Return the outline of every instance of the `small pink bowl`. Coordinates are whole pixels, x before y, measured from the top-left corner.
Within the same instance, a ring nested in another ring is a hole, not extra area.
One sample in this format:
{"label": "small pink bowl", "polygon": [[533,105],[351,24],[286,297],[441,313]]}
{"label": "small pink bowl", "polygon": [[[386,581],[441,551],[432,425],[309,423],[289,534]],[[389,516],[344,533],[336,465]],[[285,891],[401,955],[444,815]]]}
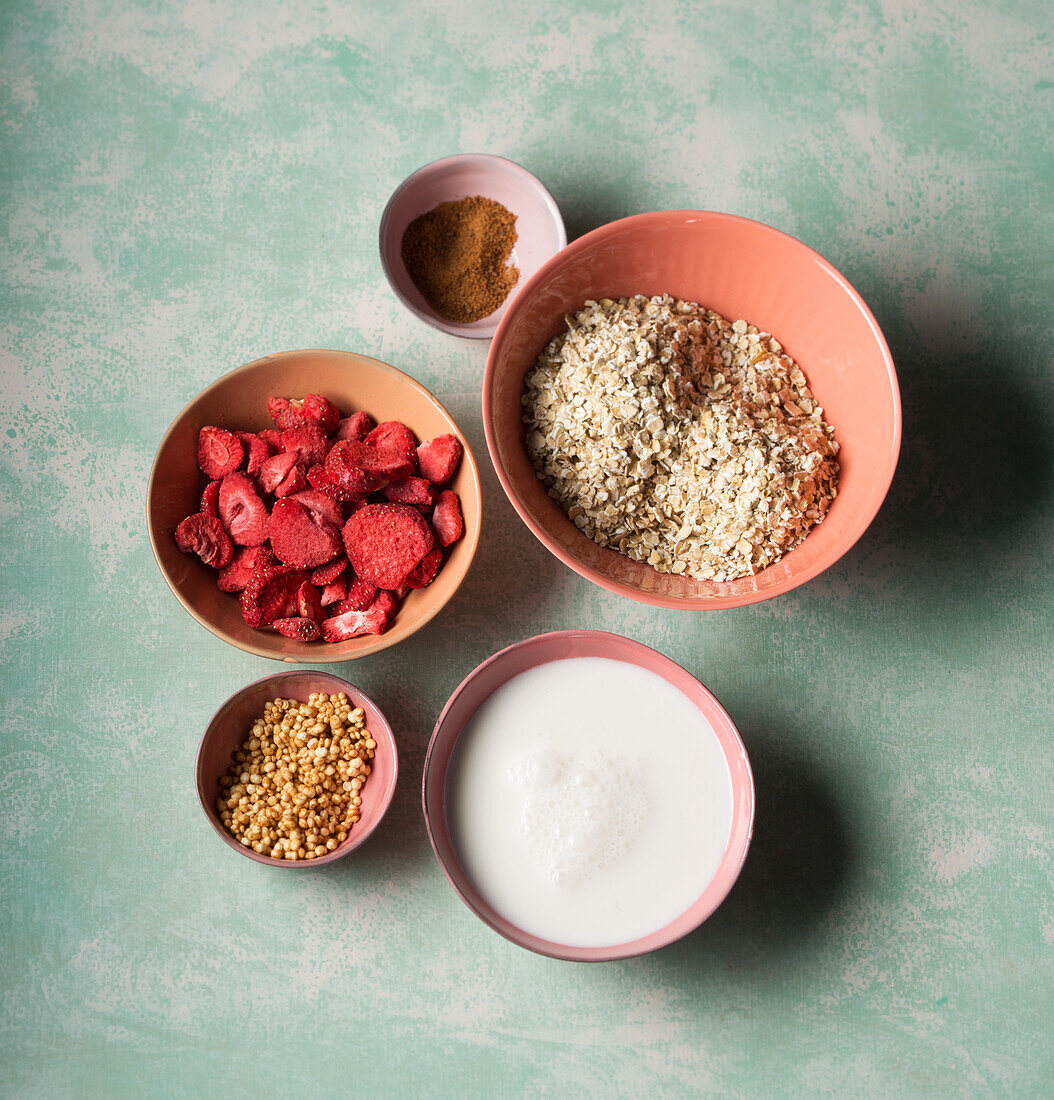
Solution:
{"label": "small pink bowl", "polygon": [[[386,276],[397,296],[418,317],[444,332],[461,337],[491,339],[515,292],[567,243],[566,232],[557,204],[545,186],[526,169],[502,157],[480,154],[463,154],[440,159],[417,170],[398,187],[385,207],[380,226],[380,254]],[[521,271],[518,283],[500,308],[486,318],[467,324],[452,323],[439,316],[425,300],[409,276],[402,259],[402,237],[412,221],[441,203],[477,195],[498,201],[516,216],[517,241],[510,262]]]}
{"label": "small pink bowl", "polygon": [[[744,863],[752,834],[754,811],[754,786],[746,750],[731,719],[712,694],[688,672],[663,654],[622,636],[598,631],[565,630],[532,637],[496,653],[471,672],[450,697],[436,724],[425,759],[422,797],[426,826],[432,847],[448,880],[466,905],[486,924],[513,943],[540,954],[569,961],[610,961],[648,953],[673,943],[695,929],[713,913],[730,891]],[[714,730],[728,766],[732,785],[732,827],[718,870],[699,898],[673,922],[646,937],[615,946],[581,947],[559,944],[531,934],[511,923],[488,904],[464,870],[453,842],[446,811],[446,789],[450,764],[461,733],[480,706],[500,686],[517,675],[542,664],[575,657],[601,657],[633,664],[660,676],[690,698]]]}
{"label": "small pink bowl", "polygon": [[[303,670],[280,673],[265,677],[243,688],[223,703],[210,722],[201,740],[196,759],[196,785],[201,806],[215,832],[232,850],[257,862],[281,868],[316,867],[342,858],[363,844],[377,827],[392,801],[398,774],[398,755],[393,731],[376,704],[360,690],[346,681],[328,673]],[[344,691],[351,703],[364,709],[366,725],[377,745],[371,773],[361,790],[360,820],[354,824],[346,840],[331,852],[311,860],[286,861],[259,854],[235,840],[221,822],[216,809],[221,780],[267,702],[279,698],[291,698],[305,702],[313,691],[334,695]]]}

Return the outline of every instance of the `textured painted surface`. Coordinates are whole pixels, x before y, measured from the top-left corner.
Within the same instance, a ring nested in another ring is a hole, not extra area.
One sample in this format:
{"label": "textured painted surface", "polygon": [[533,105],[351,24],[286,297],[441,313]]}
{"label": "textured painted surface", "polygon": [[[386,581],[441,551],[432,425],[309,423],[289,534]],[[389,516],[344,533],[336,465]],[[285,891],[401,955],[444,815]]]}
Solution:
{"label": "textured painted surface", "polygon": [[[112,3],[5,3],[0,14],[0,629],[3,690],[0,784],[0,1091],[5,1097],[399,1095],[1047,1096],[1054,1088],[1049,1050],[1054,914],[1051,885],[1052,453],[1052,20],[1046,3],[973,0],[629,5],[621,15],[598,3]],[[563,207],[571,237],[627,212],[697,205],[756,217],[802,238],[842,269],[874,308],[899,364],[905,407],[904,458],[886,507],[855,551],[822,578],[772,603],[693,618],[620,602],[562,569],[530,539],[488,475],[483,549],[465,586],[443,616],[401,648],[340,669],[384,705],[402,740],[402,781],[386,825],[358,856],[319,872],[270,873],[217,845],[194,800],[191,763],[202,726],[222,698],[272,666],[224,646],[182,613],[152,563],[141,516],[148,465],[168,421],[205,383],[264,352],[314,345],[359,350],[408,370],[447,401],[487,467],[477,401],[486,347],[443,336],[410,318],[384,284],[374,241],[388,193],[417,165],[460,149],[503,153],[539,173]],[[698,674],[739,722],[756,768],[760,805],[754,848],[741,882],[719,914],[689,939],[649,958],[595,967],[555,963],[514,949],[473,918],[446,885],[429,850],[417,802],[423,749],[442,701],[473,664],[504,644],[544,629],[605,626],[656,646]]]}

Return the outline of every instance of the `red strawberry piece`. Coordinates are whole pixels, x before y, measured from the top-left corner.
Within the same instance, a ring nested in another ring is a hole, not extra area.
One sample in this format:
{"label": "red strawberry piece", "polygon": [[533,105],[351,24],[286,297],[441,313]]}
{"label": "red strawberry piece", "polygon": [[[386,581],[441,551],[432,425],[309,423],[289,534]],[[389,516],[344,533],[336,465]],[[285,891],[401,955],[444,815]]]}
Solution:
{"label": "red strawberry piece", "polygon": [[242,546],[236,551],[229,565],[221,571],[217,582],[220,589],[226,592],[236,592],[245,588],[254,574],[269,568],[276,564],[276,560],[268,545]]}
{"label": "red strawberry piece", "polygon": [[203,493],[199,510],[210,515],[218,517],[218,499],[221,480],[213,480],[207,484]]}
{"label": "red strawberry piece", "polygon": [[430,553],[426,555],[410,573],[405,577],[405,585],[411,589],[419,589],[425,587],[432,582],[437,574],[442,561],[443,553],[441,547],[435,547]]}
{"label": "red strawberry piece", "polygon": [[349,562],[357,575],[381,588],[398,588],[406,576],[432,548],[435,540],[432,530],[416,509],[406,505],[384,503],[366,505],[353,514],[343,528],[343,536]]}
{"label": "red strawberry piece", "polygon": [[447,483],[453,476],[462,456],[463,448],[459,439],[451,434],[439,435],[432,440],[421,444],[417,449],[418,462],[421,476],[436,485]]}
{"label": "red strawberry piece", "polygon": [[320,491],[308,488],[291,495],[291,499],[295,499],[321,518],[339,528],[343,523],[343,516],[339,505],[333,497]]}
{"label": "red strawberry piece", "polygon": [[394,503],[400,503],[418,506],[430,509],[434,505],[436,493],[429,481],[417,476],[411,476],[389,483],[384,489],[383,494],[385,499]]}
{"label": "red strawberry piece", "polygon": [[334,437],[334,441],[349,440],[362,442],[374,427],[374,422],[367,412],[361,411],[339,421]]}
{"label": "red strawberry piece", "polygon": [[321,465],[317,465],[307,469],[306,478],[311,489],[329,496],[339,502],[345,502],[355,499],[361,499],[361,495],[353,496],[351,492],[343,487],[332,474]]}
{"label": "red strawberry piece", "polygon": [[277,499],[297,494],[308,487],[303,468],[297,463],[273,492]]}
{"label": "red strawberry piece", "polygon": [[198,512],[184,519],[177,527],[175,533],[175,541],[178,548],[185,553],[195,553],[206,565],[220,570],[230,563],[233,553],[231,542],[220,521],[217,517],[202,512]]}
{"label": "red strawberry piece", "polygon": [[280,430],[272,428],[265,429],[258,433],[260,438],[270,446],[273,452],[279,452],[282,450],[281,443],[282,434]]}
{"label": "red strawberry piece", "polygon": [[379,424],[366,438],[365,442],[374,448],[383,459],[386,465],[409,465],[406,474],[398,475],[392,474],[388,480],[396,480],[398,476],[406,476],[415,472],[417,468],[417,445],[413,434],[407,426],[398,421],[387,421]]}
{"label": "red strawberry piece", "polygon": [[305,581],[298,591],[298,608],[301,617],[309,619],[317,623],[322,622],[323,614],[321,600],[321,594],[318,588],[309,581]]}
{"label": "red strawberry piece", "polygon": [[295,452],[281,452],[262,462],[258,480],[261,488],[264,492],[273,493],[297,464],[297,456]]}
{"label": "red strawberry piece", "polygon": [[219,427],[205,426],[200,429],[197,451],[197,459],[200,467],[210,479],[219,479],[238,470],[245,456],[245,449],[241,442],[231,433]]}
{"label": "red strawberry piece", "polygon": [[444,547],[448,547],[461,538],[464,530],[464,525],[458,496],[452,490],[445,490],[440,494],[432,515],[432,523],[440,543]]}
{"label": "red strawberry piece", "polygon": [[391,592],[383,589],[378,591],[373,604],[371,607],[380,607],[384,609],[389,624],[395,616],[397,612],[399,604],[397,597]]}
{"label": "red strawberry piece", "polygon": [[[335,581],[345,570],[348,564],[347,558],[342,554],[331,562],[318,567],[311,573],[311,582],[317,586],[323,587]],[[303,494],[299,494],[296,498],[290,499],[298,499]],[[340,522],[335,526],[340,526]]]}
{"label": "red strawberry piece", "polygon": [[316,423],[308,422],[300,426],[281,431],[281,450],[295,452],[299,463],[306,468],[324,461],[329,448],[325,432]]}
{"label": "red strawberry piece", "polygon": [[246,473],[251,477],[258,476],[262,463],[272,455],[272,447],[260,436],[249,432],[235,431],[235,435],[244,446],[247,454]]}
{"label": "red strawberry piece", "polygon": [[308,578],[305,571],[289,565],[277,565],[254,573],[241,594],[241,605],[243,616],[248,625],[258,628],[270,624],[276,619],[299,616],[298,594],[300,587]]}
{"label": "red strawberry piece", "polygon": [[390,479],[374,477],[372,469],[376,456],[374,452],[367,444],[346,440],[333,445],[326,457],[324,467],[326,474],[341,491],[345,500],[366,496],[384,484]]}
{"label": "red strawberry piece", "polygon": [[384,606],[372,606],[364,611],[350,610],[323,621],[321,628],[323,639],[328,642],[337,642],[368,634],[381,634],[387,629],[388,616]]}
{"label": "red strawberry piece", "polygon": [[347,586],[344,578],[340,578],[324,586],[321,593],[320,601],[323,608],[333,604],[342,602],[347,597]]}
{"label": "red strawberry piece", "polygon": [[255,484],[246,474],[238,472],[227,476],[221,482],[218,501],[219,514],[224,527],[233,542],[239,545],[252,546],[261,544],[268,539],[269,518],[266,506],[257,493]]}
{"label": "red strawberry piece", "polygon": [[325,397],[317,394],[308,394],[304,399],[301,411],[306,421],[317,425],[327,436],[333,433],[340,421],[340,413],[336,406]]}
{"label": "red strawberry piece", "polygon": [[270,533],[272,549],[279,560],[288,565],[312,569],[330,561],[341,552],[341,533],[336,527],[318,518],[302,504],[287,498],[276,502],[271,514]]}
{"label": "red strawberry piece", "polygon": [[267,404],[268,413],[278,428],[283,430],[300,426],[305,422],[302,400],[282,398],[282,397],[273,396],[268,399]]}
{"label": "red strawberry piece", "polygon": [[306,617],[288,617],[275,620],[270,624],[278,633],[286,637],[303,642],[311,642],[317,640],[320,635],[320,628],[318,622]]}
{"label": "red strawberry piece", "polygon": [[372,604],[377,594],[378,590],[376,586],[361,578],[357,578],[348,588],[346,596],[338,609],[338,614],[350,610],[364,610]]}

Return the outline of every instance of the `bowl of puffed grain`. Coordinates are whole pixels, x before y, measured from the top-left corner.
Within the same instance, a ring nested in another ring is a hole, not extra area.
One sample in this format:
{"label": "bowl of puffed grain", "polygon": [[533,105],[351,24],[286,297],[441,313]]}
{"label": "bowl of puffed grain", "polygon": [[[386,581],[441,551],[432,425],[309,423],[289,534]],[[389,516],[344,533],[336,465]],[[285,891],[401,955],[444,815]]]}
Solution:
{"label": "bowl of puffed grain", "polygon": [[528,528],[562,562],[597,585],[635,600],[672,609],[721,609],[758,602],[797,588],[829,568],[860,538],[880,508],[895,471],[902,433],[899,390],[891,354],[873,314],[844,276],[807,245],[765,224],[732,215],[701,210],[638,214],[604,226],[573,242],[540,269],[515,296],[494,335],[483,379],[483,416],[488,448],[503,489]]}
{"label": "bowl of puffed grain", "polygon": [[205,729],[196,758],[196,783],[200,804],[213,830],[233,850],[257,862],[277,867],[318,866],[340,859],[361,846],[377,828],[391,803],[398,776],[398,756],[393,731],[375,702],[357,687],[331,674],[303,669],[268,676],[242,688],[222,704]]}

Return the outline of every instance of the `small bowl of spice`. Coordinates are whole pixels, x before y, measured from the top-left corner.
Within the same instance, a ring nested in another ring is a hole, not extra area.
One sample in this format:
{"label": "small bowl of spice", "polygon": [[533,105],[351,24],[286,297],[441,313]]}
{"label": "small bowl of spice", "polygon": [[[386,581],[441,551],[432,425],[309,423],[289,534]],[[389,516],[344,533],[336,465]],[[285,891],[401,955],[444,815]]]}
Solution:
{"label": "small bowl of spice", "polygon": [[376,704],[358,688],[331,674],[307,670],[270,675],[239,690],[219,708],[202,737],[196,760],[196,782],[200,803],[213,828],[227,845],[257,862],[282,867],[331,863],[359,847],[372,834],[390,805],[397,780],[398,764],[394,733]]}
{"label": "small bowl of spice", "polygon": [[440,159],[417,170],[400,185],[387,204],[380,225],[380,253],[386,276],[401,301],[421,319],[449,334],[476,339],[491,339],[516,288],[528,280],[568,242],[558,206],[546,187],[526,169],[502,157],[480,154],[465,154]]}

